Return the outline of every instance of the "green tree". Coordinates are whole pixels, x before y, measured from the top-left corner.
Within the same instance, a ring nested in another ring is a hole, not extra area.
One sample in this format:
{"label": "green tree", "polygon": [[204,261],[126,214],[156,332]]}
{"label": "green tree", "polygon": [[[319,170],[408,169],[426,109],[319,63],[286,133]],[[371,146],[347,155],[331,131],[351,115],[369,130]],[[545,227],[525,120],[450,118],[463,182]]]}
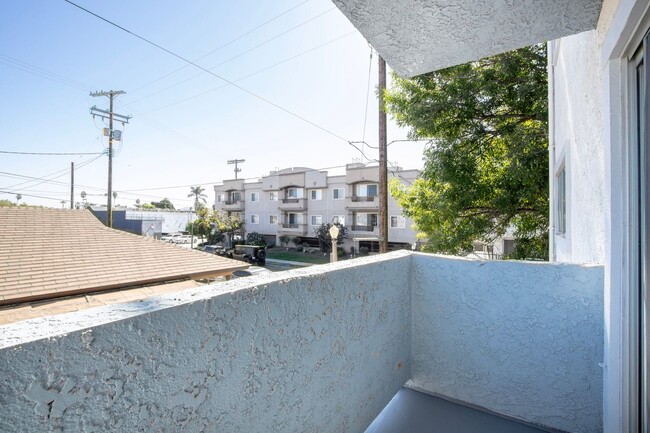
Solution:
{"label": "green tree", "polygon": [[151,204],[156,208],[163,209],[175,210],[175,208],[168,198],[164,198],[159,202],[153,202],[152,200]]}
{"label": "green tree", "polygon": [[13,207],[17,205],[12,202],[12,201],[5,199],[0,199],[0,207]]}
{"label": "green tree", "polygon": [[249,245],[262,246],[266,246],[267,244],[266,240],[265,240],[264,236],[257,232],[251,232],[246,235],[246,244]]}
{"label": "green tree", "polygon": [[194,209],[197,210],[201,207],[203,207],[203,203],[206,203],[206,199],[207,195],[203,193],[206,190],[202,187],[200,186],[196,186],[194,187],[190,187],[191,193],[187,195],[189,196],[187,197],[194,197]]}
{"label": "green tree", "polygon": [[386,92],[386,108],[400,125],[410,127],[410,138],[431,138],[433,143],[424,151],[425,166],[421,177],[408,190],[395,182],[391,185],[391,192],[426,239],[425,250],[455,254],[470,250],[474,240],[491,241],[513,228],[517,246],[510,258],[548,259],[548,174],[547,170],[548,124],[546,50],[545,45],[537,45],[408,79],[393,76],[393,88]]}
{"label": "green tree", "polygon": [[202,241],[206,238],[210,244],[217,243],[222,241],[226,233],[232,237],[234,233],[241,230],[243,226],[243,222],[235,215],[231,215],[217,210],[211,212],[205,207],[201,207],[196,213],[196,218],[191,222],[187,224],[186,231],[191,232],[196,236],[200,237]]}

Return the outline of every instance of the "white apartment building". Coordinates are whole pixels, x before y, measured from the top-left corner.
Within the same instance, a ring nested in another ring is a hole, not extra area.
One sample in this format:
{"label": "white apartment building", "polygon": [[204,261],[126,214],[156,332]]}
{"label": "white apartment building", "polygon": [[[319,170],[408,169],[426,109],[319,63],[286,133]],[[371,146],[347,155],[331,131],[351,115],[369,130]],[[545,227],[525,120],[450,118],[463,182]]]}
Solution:
{"label": "white apartment building", "polygon": [[[244,220],[246,233],[256,232],[265,236],[268,242],[280,245],[279,236],[286,235],[314,245],[318,244],[314,232],[323,223],[337,222],[349,229],[343,247],[348,251],[352,246],[356,251],[365,246],[371,251],[378,250],[379,223],[379,167],[357,163],[346,165],[345,175],[328,176],[328,172],[304,167],[297,167],[274,171],[255,182],[245,182],[241,180],[224,180],[222,184],[215,186],[215,209],[227,212],[235,212]],[[401,208],[393,197],[389,197],[388,205],[389,235],[389,249],[408,248],[417,243],[416,232],[412,229],[413,221],[403,216]],[[397,178],[408,187],[419,175],[419,170],[403,170],[399,168],[389,173],[389,179]]]}

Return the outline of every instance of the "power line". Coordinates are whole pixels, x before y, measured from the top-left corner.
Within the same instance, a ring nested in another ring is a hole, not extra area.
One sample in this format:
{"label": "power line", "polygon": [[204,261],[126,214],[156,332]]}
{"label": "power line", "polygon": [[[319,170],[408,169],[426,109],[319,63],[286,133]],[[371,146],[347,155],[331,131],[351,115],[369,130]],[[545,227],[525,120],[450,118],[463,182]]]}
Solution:
{"label": "power line", "polygon": [[[63,200],[59,198],[46,197],[37,195],[27,194],[20,192],[11,192],[13,191],[0,190],[0,193],[14,195],[19,194],[22,196],[32,197],[37,198],[51,200],[55,200],[60,202]],[[67,202],[70,200],[64,200]]]}
{"label": "power line", "polygon": [[[207,68],[209,70],[213,70],[242,56],[281,37],[282,36],[301,27],[314,20],[336,9],[335,7],[332,8],[313,17],[297,25],[274,36],[256,45],[233,56],[211,67]],[[131,102],[132,103],[136,103],[144,100],[170,89],[178,86],[186,82],[198,77],[205,72],[200,72],[178,82]],[[238,81],[236,80],[232,82]]]}
{"label": "power line", "polygon": [[201,66],[178,54],[115,23],[69,0],[62,0],[73,6],[139,39],[199,69],[221,80],[246,93],[284,112],[338,139],[350,143],[348,140],[322,126],[315,123],[279,105],[262,96],[255,93],[221,76],[206,68]]}
{"label": "power line", "polygon": [[[300,3],[286,10],[255,27],[240,35],[221,45],[207,53],[195,59],[195,62],[204,58],[228,46],[250,34],[259,29],[281,17],[312,0],[305,0]],[[161,80],[187,67],[189,65],[184,65],[150,82],[131,91],[132,94]]]}
{"label": "power line", "polygon": [[[67,183],[61,182],[53,182],[54,180],[59,178],[65,176],[70,173],[70,169],[65,169],[53,173],[44,177],[34,177],[15,174],[4,172],[0,172],[0,175],[3,175],[17,178],[30,179],[30,180],[6,187],[7,189],[14,188],[36,181],[41,181],[33,185],[22,187],[22,189],[29,189],[44,183],[54,183],[64,185],[69,185]],[[97,157],[90,160],[82,163],[77,166],[77,170],[84,167],[95,161],[103,156],[103,154]],[[56,174],[64,172],[54,177],[48,177]]]}
{"label": "power line", "polygon": [[[295,59],[330,44],[358,32],[352,31],[345,34],[318,45],[295,55],[256,71],[238,78],[233,81],[238,82],[256,75],[287,62]],[[223,85],[216,87],[165,105],[154,108],[147,111],[143,114],[147,114],[177,105],[184,102],[194,99],[212,92],[219,90],[228,86],[228,84],[223,84]],[[128,106],[134,102],[124,105]]]}
{"label": "power line", "polygon": [[0,63],[5,65],[40,77],[61,84],[71,87],[83,90],[88,90],[88,84],[71,79],[59,74],[31,64],[10,56],[0,53]]}
{"label": "power line", "polygon": [[105,152],[26,152],[10,151],[6,151],[0,150],[0,154],[5,154],[28,155],[36,155],[59,156],[68,156],[73,155],[71,156],[94,155],[103,155]]}

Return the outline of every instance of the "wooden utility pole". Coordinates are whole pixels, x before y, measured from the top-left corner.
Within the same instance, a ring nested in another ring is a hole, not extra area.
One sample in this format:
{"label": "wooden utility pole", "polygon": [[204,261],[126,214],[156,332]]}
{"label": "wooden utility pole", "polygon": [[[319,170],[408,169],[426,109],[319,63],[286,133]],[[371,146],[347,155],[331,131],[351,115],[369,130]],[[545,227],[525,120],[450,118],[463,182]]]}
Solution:
{"label": "wooden utility pole", "polygon": [[380,253],[384,253],[388,251],[388,196],[387,173],[387,117],[384,102],[384,92],[386,88],[386,62],[380,55],[378,59],[379,67],[378,95],[379,109],[379,138],[378,142],[379,150],[379,228],[380,232],[379,249]]}
{"label": "wooden utility pole", "polygon": [[71,162],[71,180],[70,199],[70,204],[71,202],[70,208],[74,210],[74,162]]}
{"label": "wooden utility pole", "polygon": [[[115,97],[125,93],[124,91],[114,91],[112,90],[107,92],[103,91],[95,92],[91,92],[90,96],[96,97],[101,96],[105,96],[109,97],[109,111],[99,109],[93,106],[90,111],[93,116],[99,116],[105,119],[108,118],[109,122],[108,135],[109,139],[108,156],[108,179],[107,202],[107,214],[106,225],[111,228],[113,222],[112,213],[112,169],[113,147],[113,141],[115,137],[113,126],[114,117],[124,125],[129,122],[130,116],[121,115],[113,112],[113,102]],[[121,141],[121,135],[117,140]]]}

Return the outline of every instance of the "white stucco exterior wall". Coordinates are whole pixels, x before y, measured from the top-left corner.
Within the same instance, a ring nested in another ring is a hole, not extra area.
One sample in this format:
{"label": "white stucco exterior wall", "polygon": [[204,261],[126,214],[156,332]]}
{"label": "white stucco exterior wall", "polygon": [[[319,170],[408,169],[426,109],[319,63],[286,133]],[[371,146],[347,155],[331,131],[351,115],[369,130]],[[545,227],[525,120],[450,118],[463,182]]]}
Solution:
{"label": "white stucco exterior wall", "polygon": [[566,239],[554,236],[556,260],[573,262],[588,261],[605,264],[604,309],[605,330],[604,431],[610,433],[635,430],[634,395],[630,390],[634,387],[633,351],[636,328],[633,318],[639,306],[631,305],[632,293],[638,290],[636,245],[635,174],[637,161],[632,136],[632,101],[629,60],[650,25],[650,5],[647,0],[606,0],[603,4],[596,30],[561,39],[553,43],[550,61],[555,89],[555,102],[551,108],[551,142],[555,141],[557,161],[563,151],[568,156],[570,177],[569,227]]}
{"label": "white stucco exterior wall", "polygon": [[[590,31],[552,42],[549,51],[549,65],[553,70],[549,76],[556,77],[548,84],[555,104],[551,111],[553,128],[551,142],[551,170],[554,180],[562,166],[565,166],[567,199],[566,234],[562,235],[555,234],[554,247],[551,255],[557,262],[590,263],[605,263],[606,237],[605,215],[602,211],[606,204],[604,127],[602,122],[605,90],[603,84],[604,67],[601,60],[598,31]],[[555,182],[551,188],[555,194]]]}
{"label": "white stucco exterior wall", "polygon": [[410,377],[414,386],[506,414],[573,432],[597,431],[601,406],[602,304],[602,269],[598,267],[507,262],[486,262],[401,252],[228,282],[131,303],[0,326],[0,431],[243,431],[250,432],[285,431],[362,432]]}
{"label": "white stucco exterior wall", "polygon": [[109,432],[202,432],[207,431],[250,432],[296,431],[343,432],[363,432],[410,376],[410,293],[404,279],[409,277],[410,256],[395,254],[379,261],[372,259],[315,267],[185,291],[134,303],[91,310],[0,327],[0,432]]}
{"label": "white stucco exterior wall", "polygon": [[602,432],[603,288],[603,267],[508,261],[473,261],[465,259],[436,258],[414,253],[412,283],[413,357],[411,386],[489,409],[499,413],[568,432]]}

